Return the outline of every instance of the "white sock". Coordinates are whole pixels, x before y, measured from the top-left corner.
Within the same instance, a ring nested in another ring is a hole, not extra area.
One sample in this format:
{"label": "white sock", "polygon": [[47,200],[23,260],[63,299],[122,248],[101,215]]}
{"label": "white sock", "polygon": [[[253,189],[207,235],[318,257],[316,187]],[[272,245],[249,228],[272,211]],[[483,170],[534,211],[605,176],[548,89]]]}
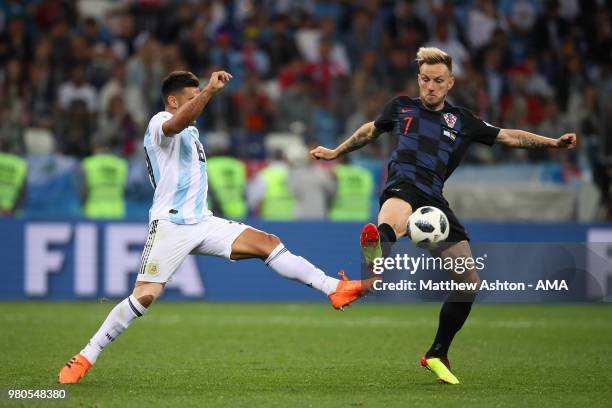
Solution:
{"label": "white sock", "polygon": [[102,350],[118,337],[118,336],[128,328],[132,321],[141,316],[145,313],[147,309],[139,303],[137,299],[131,295],[115,306],[109,314],[99,329],[90,340],[81,353],[91,364],[95,363]]}
{"label": "white sock", "polygon": [[296,256],[286,249],[283,244],[279,244],[271,253],[265,261],[268,266],[280,275],[286,278],[299,281],[307,285],[324,292],[327,296],[335,291],[339,280],[330,277],[301,256]]}

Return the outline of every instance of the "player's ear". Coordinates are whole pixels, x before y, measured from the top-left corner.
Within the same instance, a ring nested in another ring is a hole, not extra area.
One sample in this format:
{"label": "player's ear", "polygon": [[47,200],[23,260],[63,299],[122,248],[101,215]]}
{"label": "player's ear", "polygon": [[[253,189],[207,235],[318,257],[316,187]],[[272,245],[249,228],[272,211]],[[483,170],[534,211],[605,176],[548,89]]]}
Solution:
{"label": "player's ear", "polygon": [[178,108],[178,103],[177,99],[175,95],[169,95],[167,98],[167,103],[168,107],[175,109]]}
{"label": "player's ear", "polygon": [[450,91],[454,85],[455,81],[455,79],[452,73],[451,72],[449,81],[448,86],[448,90]]}

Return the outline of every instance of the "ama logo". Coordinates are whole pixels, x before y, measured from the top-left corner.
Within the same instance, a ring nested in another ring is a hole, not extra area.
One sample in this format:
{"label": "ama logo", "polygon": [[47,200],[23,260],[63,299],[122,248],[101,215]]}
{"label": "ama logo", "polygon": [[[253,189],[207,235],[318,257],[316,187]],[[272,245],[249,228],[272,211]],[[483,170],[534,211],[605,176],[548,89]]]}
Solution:
{"label": "ama logo", "polygon": [[535,290],[542,290],[546,291],[551,290],[558,291],[563,290],[568,291],[569,289],[567,284],[565,280],[538,280]]}

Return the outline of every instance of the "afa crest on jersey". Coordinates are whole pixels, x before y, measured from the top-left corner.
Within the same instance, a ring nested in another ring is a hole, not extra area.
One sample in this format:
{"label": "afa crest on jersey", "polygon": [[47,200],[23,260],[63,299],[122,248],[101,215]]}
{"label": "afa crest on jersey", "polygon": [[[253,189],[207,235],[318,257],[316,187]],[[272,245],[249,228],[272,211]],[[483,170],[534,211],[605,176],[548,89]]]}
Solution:
{"label": "afa crest on jersey", "polygon": [[449,128],[453,128],[456,122],[457,118],[456,116],[450,113],[445,113],[443,116],[444,119]]}

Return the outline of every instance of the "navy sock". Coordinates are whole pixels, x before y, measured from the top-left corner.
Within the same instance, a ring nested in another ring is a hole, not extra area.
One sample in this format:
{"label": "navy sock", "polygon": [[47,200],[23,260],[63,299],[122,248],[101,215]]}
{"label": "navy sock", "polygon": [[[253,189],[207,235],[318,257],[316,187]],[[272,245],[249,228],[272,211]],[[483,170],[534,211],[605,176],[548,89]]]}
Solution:
{"label": "navy sock", "polygon": [[450,346],[456,333],[460,330],[470,313],[472,305],[476,296],[476,293],[469,293],[453,292],[448,297],[442,306],[439,317],[439,326],[433,344],[426,354],[426,358],[435,357],[446,357]]}
{"label": "navy sock", "polygon": [[386,223],[382,223],[377,227],[380,237],[382,252],[382,257],[387,257],[389,254],[393,245],[397,240],[395,232],[391,226]]}

